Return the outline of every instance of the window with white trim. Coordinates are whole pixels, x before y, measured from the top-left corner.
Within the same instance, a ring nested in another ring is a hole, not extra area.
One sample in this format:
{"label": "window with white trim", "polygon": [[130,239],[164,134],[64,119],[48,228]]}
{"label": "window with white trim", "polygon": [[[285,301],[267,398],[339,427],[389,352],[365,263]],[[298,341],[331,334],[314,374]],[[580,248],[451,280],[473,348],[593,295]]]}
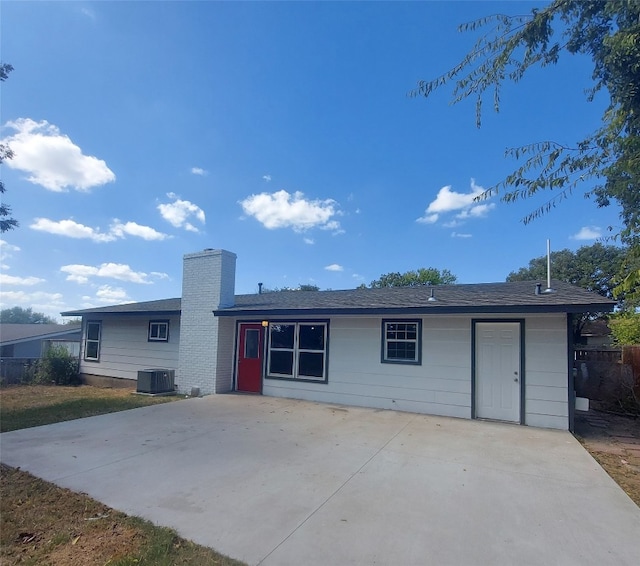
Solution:
{"label": "window with white trim", "polygon": [[101,321],[88,321],[86,327],[85,344],[84,359],[90,361],[99,361],[101,334]]}
{"label": "window with white trim", "polygon": [[268,359],[267,364],[267,377],[277,379],[291,379],[309,381],[327,381],[327,375],[326,361],[327,351],[328,324],[324,322],[281,322],[283,323],[269,323]]}
{"label": "window with white trim", "polygon": [[163,341],[165,342],[169,340],[169,321],[149,321],[148,341]]}
{"label": "window with white trim", "polygon": [[382,363],[388,363],[421,364],[421,320],[382,320]]}

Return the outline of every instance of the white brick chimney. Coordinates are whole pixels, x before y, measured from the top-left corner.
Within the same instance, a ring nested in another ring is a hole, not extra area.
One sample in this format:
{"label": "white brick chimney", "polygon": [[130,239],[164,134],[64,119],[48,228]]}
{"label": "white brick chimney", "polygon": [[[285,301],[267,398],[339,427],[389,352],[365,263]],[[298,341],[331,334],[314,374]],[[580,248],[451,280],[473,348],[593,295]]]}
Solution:
{"label": "white brick chimney", "polygon": [[189,395],[194,387],[198,387],[201,395],[231,391],[232,381],[234,324],[232,319],[215,317],[212,312],[219,308],[233,306],[235,293],[235,275],[236,255],[226,250],[205,249],[204,251],[185,255],[183,259],[183,275],[181,309],[179,360],[177,378],[178,392]]}

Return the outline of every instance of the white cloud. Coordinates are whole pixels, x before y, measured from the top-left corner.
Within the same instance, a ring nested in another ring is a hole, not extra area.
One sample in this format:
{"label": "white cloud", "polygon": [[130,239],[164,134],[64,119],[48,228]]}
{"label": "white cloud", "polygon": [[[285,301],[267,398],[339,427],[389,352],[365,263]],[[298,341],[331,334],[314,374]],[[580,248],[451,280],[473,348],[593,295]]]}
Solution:
{"label": "white cloud", "polygon": [[148,241],[157,240],[163,240],[171,237],[169,235],[159,232],[149,227],[140,225],[134,222],[129,222],[123,223],[116,219],[110,227],[109,232],[102,232],[98,229],[92,228],[76,222],[70,219],[58,221],[54,221],[46,218],[36,218],[29,227],[36,230],[77,239],[89,239],[95,242],[101,243],[110,242],[120,238],[124,238],[128,235],[138,237]]}
{"label": "white cloud", "polygon": [[305,244],[309,245],[313,245],[315,244],[315,240],[311,238],[305,237],[303,240]]}
{"label": "white cloud", "polygon": [[59,270],[68,274],[66,278],[69,281],[74,281],[81,284],[87,283],[91,277],[110,278],[118,280],[141,284],[151,284],[146,273],[133,271],[128,264],[104,263],[97,267],[79,264],[74,264],[63,266]]}
{"label": "white cloud", "polygon": [[201,208],[189,201],[179,199],[177,195],[171,192],[166,195],[175,202],[165,204],[161,204],[157,207],[164,219],[177,228],[183,228],[188,231],[198,232],[198,229],[187,220],[194,218],[204,225],[205,221],[205,213]]}
{"label": "white cloud", "polygon": [[596,226],[584,226],[575,234],[571,236],[571,239],[580,240],[595,240],[602,237],[602,232],[600,228]]}
{"label": "white cloud", "polygon": [[271,182],[272,178],[271,175],[267,174],[266,174],[262,176],[262,179],[266,182]]}
{"label": "white cloud", "polygon": [[0,274],[0,285],[17,285],[30,286],[45,282],[45,280],[37,277],[32,276],[26,277],[13,276],[1,273]]}
{"label": "white cloud", "polygon": [[85,6],[84,6],[80,8],[80,12],[85,16],[94,21],[97,19],[96,15],[94,11]]}
{"label": "white cloud", "polygon": [[472,234],[466,233],[459,233],[454,231],[453,233],[452,231],[451,237],[458,238],[464,238],[462,239],[471,238],[472,236]]}
{"label": "white cloud", "polygon": [[123,304],[121,303],[131,302],[131,300],[124,289],[117,287],[112,287],[108,285],[104,285],[99,287],[96,293],[96,297],[99,302],[107,304]]}
{"label": "white cloud", "polygon": [[208,173],[209,172],[204,169],[199,167],[192,167],[190,171],[191,171],[192,174],[200,176],[206,176]]}
{"label": "white cloud", "polygon": [[150,275],[159,279],[170,279],[169,275],[167,273],[159,272],[151,272]]}
{"label": "white cloud", "polygon": [[495,203],[491,203],[487,204],[479,204],[472,207],[464,210],[455,216],[457,219],[480,218],[485,217],[489,211],[495,208]]}
{"label": "white cloud", "polygon": [[330,264],[324,268],[325,270],[335,272],[342,272],[344,269],[344,267],[338,264]]}
{"label": "white cloud", "polygon": [[59,318],[60,312],[66,308],[63,299],[63,295],[60,293],[34,292],[30,293],[23,291],[2,291],[0,294],[0,306],[2,309],[20,305],[24,308],[30,307],[36,312],[41,312],[47,315],[55,318]]}
{"label": "white cloud", "polygon": [[4,262],[13,256],[13,252],[20,252],[20,247],[10,244],[4,240],[0,239],[0,267],[3,269],[8,269],[8,266]]}
{"label": "white cloud", "polygon": [[[459,220],[466,220],[472,218],[481,218],[486,216],[490,210],[494,208],[495,204],[491,203],[487,204],[479,204],[474,200],[485,192],[484,188],[476,184],[474,178],[471,181],[471,190],[467,193],[460,193],[453,190],[451,186],[444,186],[438,192],[435,199],[428,205],[423,216],[417,219],[417,222],[429,224],[435,223],[440,219],[443,214],[459,211],[454,217]],[[446,225],[450,227],[459,224],[459,222],[451,221]]]}
{"label": "white cloud", "polygon": [[240,202],[244,213],[255,218],[268,229],[286,228],[290,227],[297,232],[302,232],[315,227],[323,229],[336,231],[340,230],[340,224],[332,218],[340,214],[337,208],[337,204],[333,199],[319,200],[306,200],[303,193],[297,191],[293,195],[284,190],[273,193],[262,193],[252,195]]}
{"label": "white cloud", "polygon": [[415,221],[422,223],[431,224],[437,222],[439,215],[437,214],[426,214],[422,217],[419,218]]}
{"label": "white cloud", "polygon": [[15,252],[20,251],[20,247],[10,244],[4,240],[0,238],[0,250],[1,250],[6,253],[11,252]]}
{"label": "white cloud", "polygon": [[76,222],[70,219],[58,221],[54,221],[46,218],[36,218],[29,227],[36,230],[77,239],[89,239],[93,241],[102,243],[112,241],[116,239],[116,235],[109,233],[103,233],[95,229]]}
{"label": "white cloud", "polygon": [[164,240],[171,237],[168,235],[157,231],[153,228],[135,223],[130,221],[123,224],[116,219],[110,228],[110,233],[118,237],[123,238],[127,235],[139,237],[147,241]]}
{"label": "white cloud", "polygon": [[16,133],[1,140],[10,146],[14,153],[13,159],[4,162],[8,167],[28,173],[27,180],[54,192],[61,192],[71,188],[85,192],[94,187],[115,181],[115,175],[107,166],[105,161],[92,156],[84,155],[80,147],[74,144],[68,136],[61,134],[58,128],[44,120],[39,123],[25,117],[14,121],[7,122],[6,127],[13,129]]}

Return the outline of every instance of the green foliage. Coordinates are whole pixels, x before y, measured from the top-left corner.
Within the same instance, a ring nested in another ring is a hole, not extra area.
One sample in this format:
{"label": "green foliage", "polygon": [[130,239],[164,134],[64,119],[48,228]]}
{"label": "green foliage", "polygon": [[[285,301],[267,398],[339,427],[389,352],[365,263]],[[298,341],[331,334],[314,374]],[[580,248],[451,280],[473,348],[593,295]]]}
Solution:
{"label": "green foliage", "polygon": [[[550,253],[553,279],[567,282],[597,293],[608,298],[614,298],[613,290],[616,285],[616,278],[628,254],[626,249],[610,245],[606,246],[600,243],[589,246],[583,246],[575,252],[567,249]],[[506,279],[507,281],[546,280],[547,274],[547,259],[545,255],[530,260],[529,265],[509,274]]]}
{"label": "green foliage", "polygon": [[42,313],[34,312],[31,307],[25,309],[21,307],[14,307],[12,308],[2,309],[0,312],[0,324],[56,324],[56,320]]}
{"label": "green foliage", "polygon": [[585,195],[594,197],[598,206],[608,206],[613,199],[620,205],[623,227],[619,235],[624,243],[635,246],[640,238],[640,159],[640,31],[640,2],[633,0],[553,0],[547,7],[532,10],[530,15],[509,16],[497,14],[460,26],[460,31],[487,30],[460,63],[438,78],[420,82],[410,95],[427,97],[440,87],[453,83],[452,104],[474,97],[476,102],[476,125],[480,127],[484,96],[491,95],[495,112],[500,108],[500,89],[505,81],[518,82],[530,68],[555,64],[562,54],[584,54],[593,61],[593,86],[586,96],[590,102],[598,91],[607,90],[611,102],[603,114],[601,127],[583,139],[571,144],[546,141],[508,150],[507,155],[524,161],[517,170],[479,196],[479,201],[503,190],[502,201],[509,202],[530,197],[544,190],[554,192],[550,199],[522,220],[527,223],[545,213],[575,192],[582,191]]}
{"label": "green foliage", "polygon": [[633,245],[625,258],[618,284],[612,291],[616,297],[624,297],[627,309],[636,308],[640,307],[640,245]]}
{"label": "green foliage", "polygon": [[[584,246],[573,252],[567,249],[550,253],[552,278],[558,280],[573,284],[612,299],[617,282],[617,275],[626,261],[627,250],[623,248],[597,243],[590,246]],[[532,280],[545,281],[547,277],[547,260],[546,255],[530,260],[529,265],[509,274],[505,280],[510,281],[525,281]],[[582,331],[587,321],[603,317],[603,313],[586,313],[582,315],[574,317],[573,338],[575,343],[582,343]],[[626,306],[625,296],[621,294],[617,298],[622,309]]]}
{"label": "green foliage", "polygon": [[[4,202],[0,202],[0,232],[3,233],[18,226],[18,221],[10,217],[11,213],[11,207]],[[0,166],[5,160],[14,158],[12,150],[7,146],[3,144],[0,144]],[[8,74],[14,69],[11,65],[2,63],[0,66],[0,81],[4,82],[8,78]],[[0,194],[6,193],[4,184],[0,179]]]}
{"label": "green foliage", "polygon": [[76,385],[80,384],[79,369],[78,358],[71,355],[67,349],[62,346],[52,346],[48,350],[43,358],[39,361],[35,379],[36,383],[49,383],[53,382],[57,385]]}
{"label": "green foliage", "polygon": [[379,279],[372,281],[370,285],[371,288],[400,287],[407,287],[427,285],[435,285],[452,284],[457,281],[457,277],[447,269],[439,270],[433,267],[429,267],[403,273],[395,272],[381,275]]}
{"label": "green foliage", "polygon": [[614,343],[619,346],[632,345],[640,345],[640,313],[624,312],[610,316],[609,325],[614,339]]}

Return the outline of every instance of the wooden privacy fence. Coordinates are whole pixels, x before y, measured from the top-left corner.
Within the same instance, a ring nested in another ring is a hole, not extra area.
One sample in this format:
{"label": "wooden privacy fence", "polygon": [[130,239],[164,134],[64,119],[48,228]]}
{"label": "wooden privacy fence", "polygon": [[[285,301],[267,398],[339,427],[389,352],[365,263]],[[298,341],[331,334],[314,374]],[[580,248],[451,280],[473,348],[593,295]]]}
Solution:
{"label": "wooden privacy fence", "polygon": [[621,361],[622,357],[622,350],[618,348],[610,348],[606,349],[575,349],[575,361],[596,362],[602,362],[617,363]]}
{"label": "wooden privacy fence", "polygon": [[635,380],[635,384],[636,388],[640,387],[640,345],[633,346],[624,346],[622,349],[622,364],[630,367]]}
{"label": "wooden privacy fence", "polygon": [[640,399],[640,345],[617,348],[595,349],[575,349],[574,366],[576,371],[575,388],[578,396],[608,403],[618,404],[629,402],[637,404]]}

